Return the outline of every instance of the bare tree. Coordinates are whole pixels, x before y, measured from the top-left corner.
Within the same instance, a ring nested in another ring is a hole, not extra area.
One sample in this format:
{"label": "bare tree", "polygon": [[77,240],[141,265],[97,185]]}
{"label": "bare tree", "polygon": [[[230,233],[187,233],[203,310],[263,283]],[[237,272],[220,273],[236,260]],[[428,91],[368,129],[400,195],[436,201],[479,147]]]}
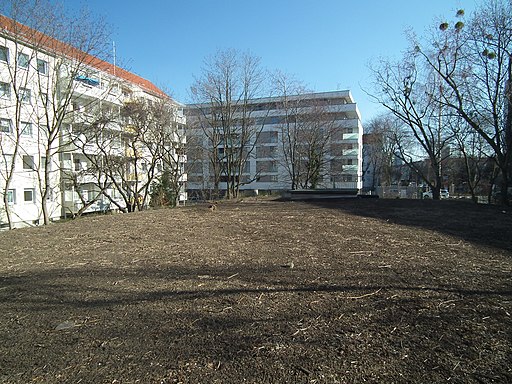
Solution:
{"label": "bare tree", "polygon": [[434,71],[447,91],[439,96],[437,101],[445,108],[451,110],[463,119],[492,149],[496,164],[500,171],[502,204],[508,204],[508,189],[510,182],[512,169],[512,105],[511,101],[512,81],[512,2],[505,0],[491,0],[483,4],[468,21],[466,26],[462,20],[464,13],[463,9],[457,12],[458,21],[451,24],[443,21],[428,39],[428,43],[416,43],[416,50],[430,70]]}
{"label": "bare tree", "polygon": [[335,115],[329,113],[328,106],[318,100],[307,100],[308,92],[303,84],[289,75],[277,71],[272,78],[274,91],[279,97],[279,105],[282,117],[278,124],[281,141],[281,153],[279,159],[287,173],[290,181],[291,189],[305,188],[316,189],[327,174],[331,174],[329,167],[331,159],[331,140],[337,132],[341,132],[341,128],[335,123]]}
{"label": "bare tree", "polygon": [[[446,153],[445,149],[452,139],[451,134],[445,127],[443,121],[446,112],[442,109],[437,100],[444,91],[437,77],[432,71],[425,70],[418,61],[418,54],[409,53],[399,62],[394,63],[383,59],[376,68],[372,68],[375,82],[375,91],[374,98],[400,120],[407,131],[397,131],[395,139],[397,156],[425,181],[432,190],[434,199],[439,199],[442,185],[442,162]],[[429,172],[425,173],[422,168],[417,166],[419,160],[425,157],[429,159]]]}
{"label": "bare tree", "polygon": [[[62,162],[62,183],[66,189],[78,196],[80,203],[78,208],[73,200],[72,207],[65,207],[73,217],[78,217],[92,205],[104,197],[109,203],[122,211],[126,210],[127,205],[121,202],[123,190],[122,180],[126,177],[127,168],[126,153],[123,142],[123,133],[120,129],[120,113],[112,113],[98,112],[91,121],[73,125],[63,138],[63,141],[70,144],[66,146],[67,151],[61,153],[67,159]],[[88,197],[83,197],[86,190]]]}
{"label": "bare tree", "polygon": [[383,114],[374,118],[365,125],[367,131],[363,148],[364,153],[363,157],[366,161],[364,168],[364,172],[365,176],[371,176],[372,179],[370,185],[372,190],[379,185],[391,185],[393,180],[393,173],[396,163],[397,142],[400,137],[400,122],[391,114]]}
{"label": "bare tree", "polygon": [[302,99],[297,95],[302,95],[306,93],[305,86],[297,80],[283,73],[276,72],[273,77],[273,84],[276,93],[280,95],[282,99],[281,101],[284,114],[284,120],[279,125],[281,137],[282,153],[282,158],[281,162],[288,174],[293,191],[301,186],[302,163],[300,154],[301,150],[301,117]]}
{"label": "bare tree", "polygon": [[[152,175],[151,183],[156,187],[161,186],[161,191],[165,191],[166,203],[165,205],[176,206],[184,184],[183,177],[185,173],[184,167],[185,143],[186,143],[184,125],[180,123],[180,117],[178,111],[180,108],[169,99],[162,99],[158,101],[146,103],[139,101],[141,111],[135,114],[140,117],[134,121],[143,120],[146,127],[144,134],[140,137],[143,145],[146,149],[150,159],[149,164],[155,162],[158,170],[157,175]],[[130,119],[134,120],[132,111],[127,115]],[[140,118],[144,115],[143,119]]]}
{"label": "bare tree", "polygon": [[[164,173],[173,189],[175,199],[171,205],[175,205],[182,184],[183,166],[182,147],[184,143],[184,131],[178,129],[176,105],[169,99],[150,100],[140,99],[126,102],[118,115],[102,114],[91,124],[84,125],[76,132],[74,143],[87,159],[89,175],[93,175],[97,198],[102,195],[123,212],[131,212],[143,209],[148,206],[151,195],[151,189]],[[115,191],[116,195],[111,195],[109,191]],[[122,199],[121,204],[117,195]]]}
{"label": "bare tree", "polygon": [[205,200],[211,198],[211,193],[214,183],[210,182],[210,177],[213,179],[206,168],[210,166],[210,157],[212,153],[211,148],[208,148],[207,141],[203,136],[203,130],[197,126],[193,128],[194,124],[198,123],[197,119],[194,123],[193,118],[187,118],[186,150],[187,159],[186,166],[188,181],[196,184],[197,182],[198,188],[190,198],[195,199],[199,198]]}
{"label": "bare tree", "polygon": [[[12,0],[3,2],[10,13],[11,19],[2,17],[2,23],[7,26],[9,38],[14,44],[13,57],[14,65],[8,66],[16,106],[13,120],[14,128],[12,155],[16,158],[24,150],[23,143],[28,142],[22,136],[30,130],[37,147],[38,159],[34,162],[37,173],[42,215],[44,224],[50,223],[50,215],[48,202],[55,198],[53,189],[59,186],[59,177],[58,156],[65,144],[61,139],[62,127],[73,118],[72,104],[84,91],[84,81],[94,81],[96,85],[100,85],[100,79],[95,79],[92,73],[100,61],[97,57],[104,56],[107,39],[106,25],[101,19],[93,18],[83,10],[75,16],[65,13],[62,6],[45,0]],[[11,171],[6,177],[5,190],[9,188]],[[33,108],[26,108],[27,98],[32,102]],[[27,127],[27,121],[35,125],[36,129]],[[32,111],[30,116],[25,115],[28,110]],[[102,93],[106,94],[109,90],[104,89]]]}
{"label": "bare tree", "polygon": [[160,185],[163,185],[163,178],[166,178],[167,187],[163,189],[167,191],[166,195],[167,205],[174,206],[179,204],[180,193],[183,191],[185,181],[184,179],[185,173],[186,153],[185,146],[186,142],[185,129],[178,127],[174,130],[165,134],[164,141],[162,148],[162,156],[163,172],[159,179]]}
{"label": "bare tree", "polygon": [[191,112],[192,128],[202,130],[207,140],[208,161],[212,170],[214,191],[219,195],[220,183],[226,182],[226,198],[237,197],[240,187],[244,182],[241,177],[246,164],[255,147],[256,137],[263,128],[263,124],[252,118],[254,108],[250,101],[263,93],[264,78],[258,58],[233,50],[219,51],[205,61],[205,66],[201,75],[195,82],[191,88],[191,92],[196,104]]}
{"label": "bare tree", "polygon": [[478,202],[477,193],[483,181],[492,181],[496,178],[491,176],[496,172],[489,172],[489,165],[490,161],[494,162],[492,149],[482,137],[474,130],[459,116],[454,116],[449,124],[450,128],[453,132],[454,141],[454,145],[463,166],[464,174],[463,182],[468,188],[473,201]]}

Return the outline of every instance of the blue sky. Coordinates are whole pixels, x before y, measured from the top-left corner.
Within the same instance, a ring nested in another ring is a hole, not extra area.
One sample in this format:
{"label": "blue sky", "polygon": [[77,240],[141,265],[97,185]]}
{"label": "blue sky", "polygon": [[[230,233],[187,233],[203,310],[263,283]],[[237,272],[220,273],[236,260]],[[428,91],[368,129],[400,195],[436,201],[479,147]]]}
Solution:
{"label": "blue sky", "polygon": [[[195,76],[199,76],[205,58],[220,49],[233,48],[250,53],[261,58],[262,66],[270,70],[276,69],[294,76],[311,89],[318,92],[345,89],[350,89],[361,112],[363,124],[383,110],[372,102],[362,89],[369,89],[370,78],[369,63],[379,57],[399,58],[407,45],[404,31],[412,26],[420,35],[436,20],[445,16],[450,19],[457,9],[464,8],[467,14],[474,10],[479,1],[472,0],[267,0],[88,0],[84,3],[93,13],[103,16],[111,26],[116,47],[117,63],[170,92],[175,99],[185,103],[190,101],[189,90]],[[79,8],[80,1],[69,0],[64,3],[72,9]]]}

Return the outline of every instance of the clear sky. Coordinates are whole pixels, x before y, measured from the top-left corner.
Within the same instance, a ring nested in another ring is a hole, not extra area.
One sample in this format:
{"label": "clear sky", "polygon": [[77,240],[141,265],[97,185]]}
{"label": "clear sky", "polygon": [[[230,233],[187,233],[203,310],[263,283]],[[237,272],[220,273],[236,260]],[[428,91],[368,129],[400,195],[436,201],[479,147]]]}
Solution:
{"label": "clear sky", "polygon": [[178,101],[185,103],[190,101],[189,89],[195,78],[200,75],[205,57],[213,54],[219,49],[235,48],[261,58],[262,67],[271,70],[277,69],[294,76],[316,92],[349,89],[358,104],[364,123],[383,110],[362,91],[369,88],[369,63],[379,57],[399,58],[407,45],[404,31],[411,27],[420,34],[436,21],[445,16],[450,19],[460,7],[468,14],[476,8],[478,0],[207,0],[86,0],[67,0],[64,4],[72,9],[84,4],[95,14],[103,16],[111,26],[116,48],[117,63],[168,91]]}

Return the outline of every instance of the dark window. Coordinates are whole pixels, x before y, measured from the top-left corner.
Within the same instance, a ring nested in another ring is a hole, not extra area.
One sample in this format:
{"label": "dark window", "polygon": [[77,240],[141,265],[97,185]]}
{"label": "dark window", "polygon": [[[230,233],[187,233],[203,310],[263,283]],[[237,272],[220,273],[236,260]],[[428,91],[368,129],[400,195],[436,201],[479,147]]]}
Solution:
{"label": "dark window", "polygon": [[9,133],[13,132],[12,131],[12,123],[10,119],[8,119],[0,118],[0,132]]}
{"label": "dark window", "polygon": [[0,61],[8,62],[9,60],[9,50],[8,48],[4,46],[0,46]]}
{"label": "dark window", "polygon": [[0,97],[5,98],[10,98],[10,93],[11,95],[10,88],[10,84],[8,83],[0,82]]}
{"label": "dark window", "polygon": [[28,170],[34,170],[35,168],[34,162],[34,158],[33,156],[25,155],[23,157],[23,169]]}
{"label": "dark window", "polygon": [[37,71],[41,74],[46,75],[48,72],[48,63],[45,61],[41,59],[37,59]]}
{"label": "dark window", "polygon": [[19,53],[18,56],[18,65],[19,67],[27,69],[29,65],[29,55],[28,55],[24,53]]}
{"label": "dark window", "polygon": [[34,189],[24,189],[24,201],[27,202],[33,202],[34,200]]}

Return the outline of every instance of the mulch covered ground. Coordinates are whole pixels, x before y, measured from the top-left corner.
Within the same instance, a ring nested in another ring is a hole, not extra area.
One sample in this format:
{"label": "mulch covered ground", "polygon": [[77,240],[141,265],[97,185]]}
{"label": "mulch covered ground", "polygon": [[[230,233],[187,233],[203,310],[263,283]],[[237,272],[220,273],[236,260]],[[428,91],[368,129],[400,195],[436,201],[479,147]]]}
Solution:
{"label": "mulch covered ground", "polygon": [[363,383],[512,383],[512,210],[457,201],[433,201],[354,199],[329,202],[285,202],[255,199],[218,204],[214,212],[205,205],[112,216],[91,216],[70,222],[0,233],[0,383]]}

